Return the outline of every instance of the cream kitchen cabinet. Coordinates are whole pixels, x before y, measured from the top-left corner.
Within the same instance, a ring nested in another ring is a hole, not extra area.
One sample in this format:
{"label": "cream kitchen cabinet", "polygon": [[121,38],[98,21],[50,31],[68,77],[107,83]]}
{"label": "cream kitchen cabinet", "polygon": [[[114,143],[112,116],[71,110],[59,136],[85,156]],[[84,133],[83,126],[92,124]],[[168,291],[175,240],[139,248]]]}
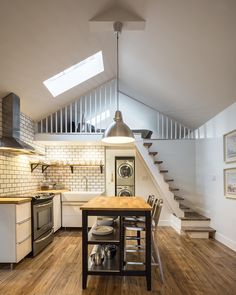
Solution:
{"label": "cream kitchen cabinet", "polygon": [[8,203],[0,203],[0,240],[1,238],[0,247],[0,263],[17,263],[21,260],[32,251],[32,240],[31,217],[31,202],[21,201],[14,203],[14,199]]}
{"label": "cream kitchen cabinet", "polygon": [[[103,194],[103,192],[91,191],[87,191],[83,192],[79,191],[77,192],[66,192],[62,193],[62,226],[65,227],[77,227],[81,228],[82,226],[82,212],[80,208],[82,206],[87,202],[93,198],[102,194]],[[88,227],[92,227],[96,221],[96,216],[90,216],[88,220]]]}
{"label": "cream kitchen cabinet", "polygon": [[54,198],[53,199],[53,208],[54,224],[54,232],[55,232],[59,229],[61,228],[61,213],[62,215],[61,208],[61,194],[55,194]]}

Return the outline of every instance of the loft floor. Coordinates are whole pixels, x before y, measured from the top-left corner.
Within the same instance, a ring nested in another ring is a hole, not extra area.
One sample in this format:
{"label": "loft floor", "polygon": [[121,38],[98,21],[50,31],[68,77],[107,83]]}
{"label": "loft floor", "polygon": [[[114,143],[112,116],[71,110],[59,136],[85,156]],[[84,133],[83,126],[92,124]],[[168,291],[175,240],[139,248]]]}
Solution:
{"label": "loft floor", "polygon": [[88,288],[82,292],[81,283],[82,257],[81,254],[81,231],[68,231],[60,230],[56,235],[53,243],[35,258],[27,258],[17,265],[11,272],[6,265],[0,265],[0,294],[9,295],[78,295],[82,294],[97,295],[116,295],[120,294],[124,295],[163,294],[168,295],[201,294],[208,295],[208,294],[231,295],[236,294],[236,253],[214,240],[195,240],[180,236],[171,228],[165,227],[158,228],[159,240],[159,246],[164,268],[165,282],[162,286],[160,282],[158,270],[153,266],[153,288],[152,292],[146,291],[146,283],[145,278],[133,277],[90,277],[88,281]]}

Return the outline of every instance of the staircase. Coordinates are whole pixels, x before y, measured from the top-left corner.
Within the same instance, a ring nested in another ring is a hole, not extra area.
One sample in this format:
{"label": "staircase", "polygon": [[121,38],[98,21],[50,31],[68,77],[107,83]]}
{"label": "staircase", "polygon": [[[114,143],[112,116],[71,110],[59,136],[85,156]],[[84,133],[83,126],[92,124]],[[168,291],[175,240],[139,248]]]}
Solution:
{"label": "staircase", "polygon": [[177,195],[180,189],[174,185],[174,179],[168,177],[169,170],[163,169],[162,166],[164,162],[162,159],[158,159],[158,152],[151,150],[152,144],[151,142],[145,142],[141,141],[136,141],[136,145],[138,153],[143,162],[149,170],[160,197],[162,198],[169,209],[172,213],[172,225],[175,230],[180,234],[185,234],[192,238],[206,238],[213,237],[216,231],[208,225],[210,225],[210,218],[204,216],[199,214],[192,208],[184,202],[184,197]]}

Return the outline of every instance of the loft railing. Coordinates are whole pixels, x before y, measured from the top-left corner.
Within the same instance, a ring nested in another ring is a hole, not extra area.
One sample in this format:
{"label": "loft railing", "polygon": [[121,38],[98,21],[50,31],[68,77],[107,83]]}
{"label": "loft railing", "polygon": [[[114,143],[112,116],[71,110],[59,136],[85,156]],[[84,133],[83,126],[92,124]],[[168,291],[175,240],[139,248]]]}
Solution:
{"label": "loft railing", "polygon": [[[55,112],[36,122],[35,128],[35,132],[41,134],[101,134],[113,120],[114,113],[116,109],[116,80],[113,80],[106,83],[87,94],[82,96],[78,99]],[[194,138],[194,131],[171,118],[152,108],[123,93],[120,94],[125,98],[126,103],[122,105],[122,98],[120,102],[121,109],[124,114],[125,119],[132,117],[132,121],[129,124],[133,130],[150,130],[152,133],[152,139],[189,139]],[[139,114],[141,113],[144,117],[140,120]],[[129,107],[126,106],[128,102]]]}

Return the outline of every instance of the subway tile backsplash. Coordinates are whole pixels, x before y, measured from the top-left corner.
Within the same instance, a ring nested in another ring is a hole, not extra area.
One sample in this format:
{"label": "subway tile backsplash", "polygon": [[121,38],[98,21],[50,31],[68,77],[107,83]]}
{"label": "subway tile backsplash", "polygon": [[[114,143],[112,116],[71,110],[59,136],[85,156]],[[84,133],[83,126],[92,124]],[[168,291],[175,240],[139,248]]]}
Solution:
{"label": "subway tile backsplash", "polygon": [[[50,179],[52,182],[62,184],[67,188],[74,191],[79,190],[81,191],[86,189],[86,182],[83,176],[86,176],[88,181],[88,190],[97,191],[104,191],[104,174],[101,174],[100,167],[86,167],[74,166],[74,173],[71,173],[70,166],[61,167],[57,167],[50,166],[46,171],[45,175],[48,180]],[[57,161],[66,163],[71,164],[88,164],[92,165],[96,164],[104,163],[104,148],[101,146],[89,146],[46,146],[46,160],[53,161]]]}
{"label": "subway tile backsplash", "polygon": [[[21,113],[21,131],[20,135],[21,139],[41,151],[45,151],[45,157],[30,156],[22,155],[16,155],[5,152],[0,152],[0,196],[7,196],[15,194],[26,194],[39,189],[42,182],[45,178],[53,183],[63,184],[67,188],[74,191],[77,190],[85,190],[86,184],[84,177],[85,175],[88,180],[88,190],[97,191],[104,191],[104,174],[100,174],[100,167],[74,167],[74,172],[72,175],[70,168],[61,166],[59,167],[50,167],[42,174],[40,165],[31,173],[30,162],[38,161],[39,159],[42,161],[57,161],[65,163],[96,164],[104,163],[104,148],[100,146],[93,146],[89,145],[79,146],[66,145],[60,146],[59,144],[55,146],[44,146],[34,141],[34,122],[27,116]],[[0,99],[0,138],[2,135],[2,105]]]}

